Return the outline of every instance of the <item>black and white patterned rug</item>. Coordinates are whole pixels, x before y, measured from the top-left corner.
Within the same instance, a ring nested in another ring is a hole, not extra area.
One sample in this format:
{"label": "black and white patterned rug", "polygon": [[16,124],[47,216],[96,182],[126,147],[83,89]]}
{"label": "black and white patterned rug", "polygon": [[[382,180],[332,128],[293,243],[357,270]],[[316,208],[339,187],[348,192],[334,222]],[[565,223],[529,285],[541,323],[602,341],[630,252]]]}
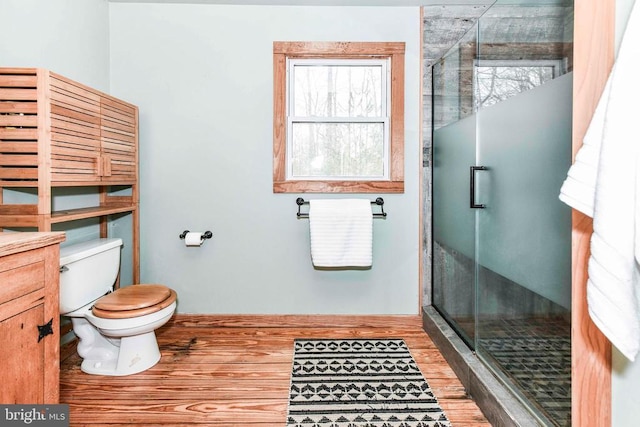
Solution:
{"label": "black and white patterned rug", "polygon": [[291,382],[287,426],[310,427],[438,427],[451,426],[448,420],[402,339],[357,339],[343,340],[324,339],[320,340],[296,340]]}

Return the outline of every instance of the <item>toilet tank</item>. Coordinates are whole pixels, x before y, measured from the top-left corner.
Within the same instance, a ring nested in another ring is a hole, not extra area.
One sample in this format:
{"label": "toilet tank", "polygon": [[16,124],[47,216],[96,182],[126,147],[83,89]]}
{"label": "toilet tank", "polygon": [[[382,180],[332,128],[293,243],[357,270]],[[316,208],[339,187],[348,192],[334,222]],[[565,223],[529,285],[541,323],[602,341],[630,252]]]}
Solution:
{"label": "toilet tank", "polygon": [[118,275],[120,263],[120,249],[122,245],[122,240],[118,238],[102,238],[66,246],[60,249],[60,313],[65,314],[80,308],[99,298],[111,290]]}

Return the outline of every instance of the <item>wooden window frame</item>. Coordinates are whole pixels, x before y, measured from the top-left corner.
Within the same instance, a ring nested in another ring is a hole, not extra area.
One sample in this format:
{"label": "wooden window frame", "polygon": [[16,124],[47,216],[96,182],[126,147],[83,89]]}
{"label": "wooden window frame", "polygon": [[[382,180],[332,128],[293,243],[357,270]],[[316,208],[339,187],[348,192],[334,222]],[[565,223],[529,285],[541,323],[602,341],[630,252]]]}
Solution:
{"label": "wooden window frame", "polygon": [[[405,42],[273,42],[274,91],[273,166],[273,193],[279,193],[403,193],[404,189],[404,68]],[[391,72],[391,86],[389,140],[389,180],[288,180],[286,176],[287,118],[287,62],[289,58],[332,59],[367,59],[374,58],[389,59]]]}

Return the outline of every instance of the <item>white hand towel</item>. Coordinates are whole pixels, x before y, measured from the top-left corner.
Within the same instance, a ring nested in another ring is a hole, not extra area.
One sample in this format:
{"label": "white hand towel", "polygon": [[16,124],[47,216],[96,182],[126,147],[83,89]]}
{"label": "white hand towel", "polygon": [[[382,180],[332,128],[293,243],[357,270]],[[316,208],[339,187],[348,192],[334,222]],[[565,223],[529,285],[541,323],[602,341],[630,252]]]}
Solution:
{"label": "white hand towel", "polygon": [[640,96],[640,82],[637,78],[640,72],[640,4],[636,3],[629,19],[618,56],[585,138],[584,145],[579,152],[562,188],[560,200],[594,218],[594,231],[591,241],[591,255],[588,268],[587,298],[590,316],[598,327],[621,352],[627,359],[634,360],[640,348],[640,145],[637,102]]}
{"label": "white hand towel", "polygon": [[310,228],[311,253],[313,264],[317,267],[368,267],[372,265],[372,251],[373,217],[370,201],[357,199],[324,199],[322,200],[310,200],[309,214]]}

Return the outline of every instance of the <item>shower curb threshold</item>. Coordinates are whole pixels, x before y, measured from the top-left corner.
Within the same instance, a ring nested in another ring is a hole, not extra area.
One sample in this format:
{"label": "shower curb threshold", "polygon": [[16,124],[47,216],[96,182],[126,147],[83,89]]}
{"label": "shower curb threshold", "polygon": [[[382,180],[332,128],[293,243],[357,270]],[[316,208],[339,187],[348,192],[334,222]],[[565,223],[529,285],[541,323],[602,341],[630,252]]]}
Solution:
{"label": "shower curb threshold", "polygon": [[492,373],[469,348],[441,316],[436,309],[431,306],[423,307],[423,327],[432,339],[463,385],[468,393],[476,403],[490,423],[495,426],[516,427],[538,427],[542,425],[524,406]]}

